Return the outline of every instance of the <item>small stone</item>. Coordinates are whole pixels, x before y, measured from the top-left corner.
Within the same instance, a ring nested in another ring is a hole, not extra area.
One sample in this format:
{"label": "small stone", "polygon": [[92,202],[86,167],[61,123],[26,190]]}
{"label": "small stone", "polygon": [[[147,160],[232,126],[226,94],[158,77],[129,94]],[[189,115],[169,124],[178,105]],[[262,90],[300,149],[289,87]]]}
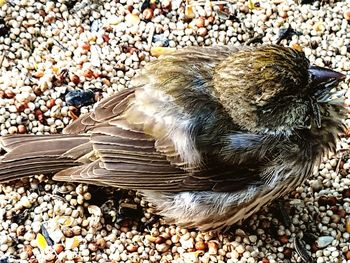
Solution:
{"label": "small stone", "polygon": [[317,239],[316,243],[319,248],[323,248],[326,247],[333,242],[334,238],[335,237],[329,236],[322,236]]}

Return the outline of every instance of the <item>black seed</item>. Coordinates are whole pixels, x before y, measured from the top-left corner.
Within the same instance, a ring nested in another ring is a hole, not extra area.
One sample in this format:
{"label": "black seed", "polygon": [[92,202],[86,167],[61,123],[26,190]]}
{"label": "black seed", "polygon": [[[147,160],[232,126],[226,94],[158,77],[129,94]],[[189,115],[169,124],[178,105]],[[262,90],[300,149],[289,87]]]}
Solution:
{"label": "black seed", "polygon": [[8,33],[10,29],[9,27],[1,17],[0,20],[0,36],[6,36]]}
{"label": "black seed", "polygon": [[94,103],[95,101],[94,97],[95,97],[93,92],[90,90],[73,90],[75,91],[71,91],[66,94],[65,99],[66,103],[70,106],[74,106],[78,108],[82,106],[90,105]]}
{"label": "black seed", "polygon": [[45,225],[41,225],[41,232],[44,237],[45,237],[46,241],[49,246],[53,246],[54,245],[54,241],[51,239],[47,230],[44,226]]}
{"label": "black seed", "polygon": [[151,7],[150,6],[150,0],[145,0],[142,4],[140,10],[142,12],[147,8]]}
{"label": "black seed", "polygon": [[279,31],[278,38],[276,42],[276,44],[280,44],[280,42],[284,39],[291,40],[293,35],[298,35],[298,36],[302,35],[302,33],[293,29],[290,25],[288,28],[281,28]]}

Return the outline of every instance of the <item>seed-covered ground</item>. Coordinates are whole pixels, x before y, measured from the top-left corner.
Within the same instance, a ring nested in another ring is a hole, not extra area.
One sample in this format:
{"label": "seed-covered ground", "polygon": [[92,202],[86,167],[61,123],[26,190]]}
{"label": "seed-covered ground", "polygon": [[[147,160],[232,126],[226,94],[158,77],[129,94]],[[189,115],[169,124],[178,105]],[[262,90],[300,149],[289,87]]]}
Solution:
{"label": "seed-covered ground", "polygon": [[[73,120],[92,109],[95,102],[115,92],[127,88],[130,80],[144,64],[170,49],[188,46],[237,45],[254,45],[277,43],[304,50],[311,63],[328,67],[346,74],[350,71],[350,2],[346,1],[276,0],[265,1],[243,0],[209,1],[153,0],[149,1],[131,0],[52,0],[0,0],[0,136],[18,133],[47,134],[58,133]],[[153,214],[150,206],[136,193],[76,184],[57,183],[42,175],[0,186],[0,262],[186,262],[266,262],[350,262],[350,162],[348,155],[349,141],[346,134],[338,146],[339,152],[324,159],[319,171],[302,186],[284,199],[274,203],[245,222],[222,233],[200,232],[161,223],[162,219]],[[350,93],[347,80],[340,85],[350,106]],[[350,125],[350,119],[344,121]]]}

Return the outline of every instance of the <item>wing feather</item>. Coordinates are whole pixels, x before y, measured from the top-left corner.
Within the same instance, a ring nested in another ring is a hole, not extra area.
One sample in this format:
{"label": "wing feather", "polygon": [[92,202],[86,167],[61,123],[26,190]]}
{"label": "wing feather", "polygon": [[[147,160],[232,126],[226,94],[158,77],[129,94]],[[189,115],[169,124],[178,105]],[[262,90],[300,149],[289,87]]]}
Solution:
{"label": "wing feather", "polygon": [[[228,165],[219,160],[215,160],[215,155],[211,161],[190,166],[177,150],[173,140],[168,139],[171,132],[168,128],[169,117],[174,113],[169,109],[172,102],[159,95],[161,90],[166,88],[168,92],[175,92],[176,96],[180,95],[177,83],[178,72],[184,71],[173,67],[175,60],[180,67],[188,67],[189,70],[194,71],[201,68],[198,74],[190,74],[184,77],[189,78],[194,75],[197,79],[188,80],[191,85],[204,81],[210,80],[213,68],[225,57],[234,50],[226,47],[217,47],[204,50],[192,49],[183,50],[175,54],[170,54],[164,57],[162,62],[154,62],[144,68],[144,73],[133,79],[133,88],[124,90],[101,101],[93,112],[81,117],[63,131],[69,134],[84,133],[89,132],[91,147],[83,145],[64,154],[64,156],[81,157],[83,153],[92,158],[84,158],[91,161],[76,167],[71,167],[57,173],[54,178],[58,180],[69,180],[95,184],[145,190],[168,191],[199,190],[207,190],[224,191],[246,184],[246,174],[254,174],[254,172],[243,168],[238,169],[233,165]],[[164,114],[156,115],[151,113],[163,108],[169,111]],[[193,64],[187,65],[189,60]],[[181,135],[177,138],[181,141]],[[92,151],[89,156],[88,150]]]}

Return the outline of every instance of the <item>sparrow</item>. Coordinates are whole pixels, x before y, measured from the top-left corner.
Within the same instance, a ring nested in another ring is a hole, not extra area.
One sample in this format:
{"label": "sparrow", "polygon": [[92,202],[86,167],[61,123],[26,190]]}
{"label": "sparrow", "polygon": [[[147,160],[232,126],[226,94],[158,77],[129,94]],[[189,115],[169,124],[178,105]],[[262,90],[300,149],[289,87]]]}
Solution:
{"label": "sparrow", "polygon": [[346,129],[342,121],[346,114],[342,96],[336,90],[337,85],[345,79],[344,75],[332,70],[311,65],[303,52],[291,48],[274,45],[265,45],[257,47],[190,47],[166,53],[158,59],[147,64],[131,82],[130,87],[100,101],[93,111],[80,117],[64,129],[63,134],[6,136],[1,138],[1,148],[7,152],[0,158],[0,183],[37,174],[54,174],[53,180],[75,182],[140,191],[166,222],[201,230],[220,230],[247,218],[275,199],[288,194],[310,177],[325,153],[335,150],[338,137]]}

